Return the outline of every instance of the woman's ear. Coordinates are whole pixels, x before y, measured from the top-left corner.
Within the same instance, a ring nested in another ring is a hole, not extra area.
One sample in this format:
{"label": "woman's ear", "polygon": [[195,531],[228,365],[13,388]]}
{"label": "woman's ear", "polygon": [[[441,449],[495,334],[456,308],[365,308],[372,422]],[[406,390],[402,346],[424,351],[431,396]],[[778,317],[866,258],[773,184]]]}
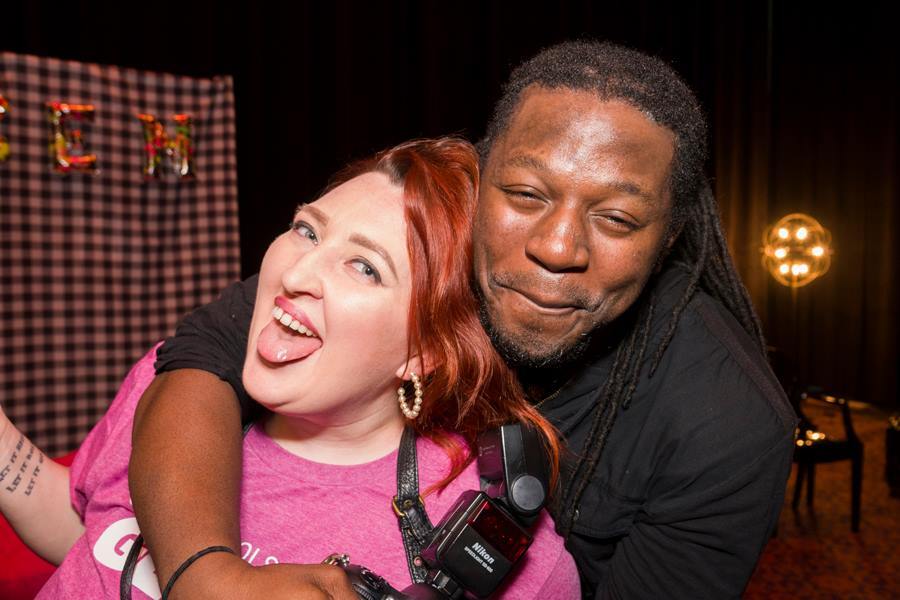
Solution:
{"label": "woman's ear", "polygon": [[424,359],[418,355],[414,355],[397,369],[396,376],[400,379],[408,382],[411,378],[411,373],[416,373],[419,377],[424,378],[428,376],[434,370],[435,366],[433,362],[427,358]]}

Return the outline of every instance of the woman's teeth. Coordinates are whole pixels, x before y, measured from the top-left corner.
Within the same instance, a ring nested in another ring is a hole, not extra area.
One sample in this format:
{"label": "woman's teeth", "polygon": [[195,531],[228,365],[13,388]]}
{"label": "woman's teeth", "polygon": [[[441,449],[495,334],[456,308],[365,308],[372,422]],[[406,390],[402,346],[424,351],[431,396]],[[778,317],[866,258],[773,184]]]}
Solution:
{"label": "woman's teeth", "polygon": [[283,325],[301,334],[311,337],[317,337],[313,333],[296,319],[279,307],[277,305],[273,310],[272,314],[275,320],[279,321]]}

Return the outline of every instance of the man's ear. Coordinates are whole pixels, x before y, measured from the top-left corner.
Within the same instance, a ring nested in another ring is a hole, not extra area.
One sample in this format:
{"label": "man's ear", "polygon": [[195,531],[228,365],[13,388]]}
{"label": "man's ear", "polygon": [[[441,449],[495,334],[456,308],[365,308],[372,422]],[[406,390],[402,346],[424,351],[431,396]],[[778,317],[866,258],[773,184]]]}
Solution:
{"label": "man's ear", "polygon": [[682,218],[679,223],[673,229],[665,243],[666,252],[670,251],[673,246],[682,232],[684,225],[684,221]]}
{"label": "man's ear", "polygon": [[408,382],[411,378],[411,373],[415,373],[420,377],[424,379],[434,370],[435,366],[434,362],[426,357],[424,359],[418,355],[413,355],[396,370],[396,376],[400,379]]}
{"label": "man's ear", "polygon": [[682,232],[684,226],[683,221],[675,227],[673,232],[669,234],[658,254],[653,269],[653,273],[659,273],[662,269],[665,260],[671,251],[674,245]]}

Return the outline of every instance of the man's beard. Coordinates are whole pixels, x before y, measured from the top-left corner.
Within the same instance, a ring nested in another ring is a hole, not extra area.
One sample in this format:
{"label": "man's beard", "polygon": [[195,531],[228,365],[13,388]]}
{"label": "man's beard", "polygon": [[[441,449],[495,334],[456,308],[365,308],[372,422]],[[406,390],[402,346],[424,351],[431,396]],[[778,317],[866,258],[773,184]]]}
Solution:
{"label": "man's beard", "polygon": [[509,366],[514,369],[548,369],[559,368],[569,365],[582,357],[591,345],[592,335],[587,333],[581,335],[569,344],[559,345],[541,349],[542,343],[536,338],[532,341],[515,338],[493,324],[487,307],[487,303],[477,282],[473,282],[472,286],[478,307],[479,318],[494,347]]}

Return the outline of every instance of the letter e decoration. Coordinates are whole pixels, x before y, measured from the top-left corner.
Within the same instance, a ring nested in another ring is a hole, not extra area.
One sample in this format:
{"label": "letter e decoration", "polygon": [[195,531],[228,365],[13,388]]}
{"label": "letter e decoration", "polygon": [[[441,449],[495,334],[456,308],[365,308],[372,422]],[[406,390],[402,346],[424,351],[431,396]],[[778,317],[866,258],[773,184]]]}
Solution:
{"label": "letter e decoration", "polygon": [[66,173],[77,171],[88,173],[96,172],[97,155],[86,152],[82,125],[93,121],[94,111],[94,106],[89,104],[70,104],[56,101],[47,103],[51,128],[51,143],[50,148],[54,163],[54,168],[57,172]]}

